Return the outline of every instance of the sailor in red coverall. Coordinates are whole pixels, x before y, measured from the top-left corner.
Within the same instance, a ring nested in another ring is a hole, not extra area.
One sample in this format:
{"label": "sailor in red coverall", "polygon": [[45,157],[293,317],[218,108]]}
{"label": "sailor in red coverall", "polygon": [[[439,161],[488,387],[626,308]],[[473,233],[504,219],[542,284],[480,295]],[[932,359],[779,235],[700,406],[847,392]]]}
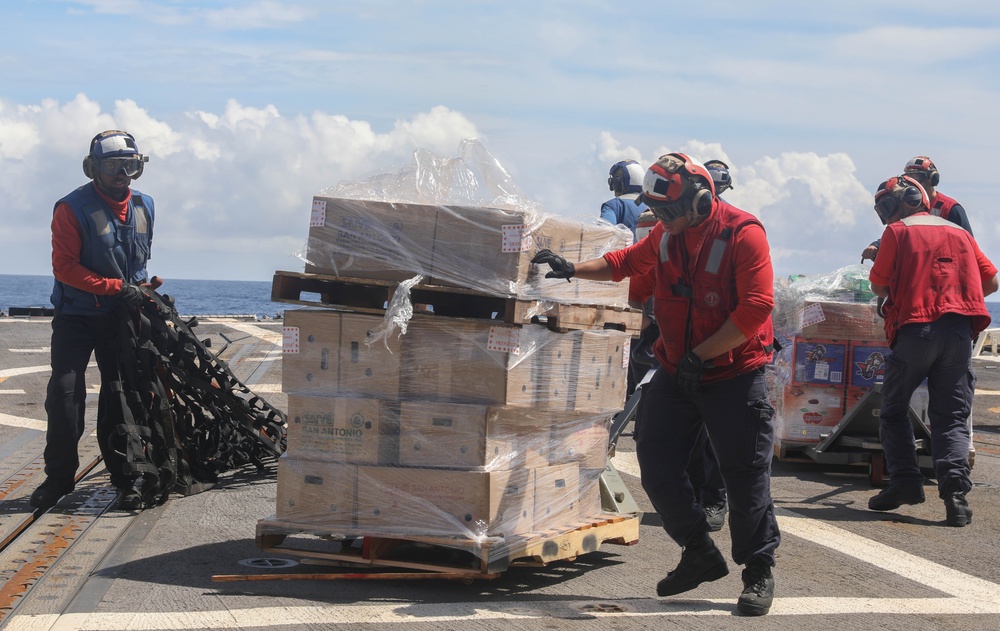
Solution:
{"label": "sailor in red coverall", "polygon": [[[928,156],[915,156],[906,163],[903,174],[917,181],[928,197],[930,213],[961,227],[971,234],[973,233],[966,211],[956,200],[937,191],[937,186],[940,181],[940,175],[937,168]],[[879,248],[880,240],[875,240],[862,253],[862,263],[866,260],[874,260]]]}
{"label": "sailor in red coverall", "polygon": [[[55,279],[51,300],[55,308],[52,323],[51,358],[52,371],[46,395],[47,429],[44,455],[46,479],[31,495],[30,505],[43,510],[54,506],[62,496],[72,491],[79,462],[78,443],[83,434],[86,399],[85,370],[94,353],[103,381],[114,359],[112,345],[118,322],[112,313],[121,306],[135,306],[144,297],[139,285],[147,282],[146,264],[149,258],[153,231],[154,207],[152,198],[130,188],[132,180],[139,177],[148,158],[140,154],[131,133],[111,129],[95,136],[83,164],[85,175],[92,180],[56,202],[52,222],[52,260]],[[118,490],[118,509],[137,509],[141,500],[128,475],[112,464],[115,455],[106,452],[104,439],[111,428],[104,426],[101,402],[98,406],[98,436],[113,483]]]}
{"label": "sailor in red coverall", "polygon": [[655,269],[654,312],[661,333],[653,348],[660,366],[645,388],[638,412],[637,452],[643,485],[669,536],[684,549],[678,566],[656,585],[658,596],[676,595],[729,574],[726,561],[711,539],[705,515],[697,501],[686,468],[705,427],[718,458],[729,499],[733,560],[745,567],[737,611],[747,615],[766,614],[772,603],[774,587],[772,568],[780,537],[770,492],[770,468],[773,452],[773,409],[768,400],[763,369],[772,357],[773,272],[765,230],[756,218],[716,197],[710,172],[682,153],[662,155],[645,173],[642,198],[660,220],[648,237],[637,244],[576,265],[547,250],[540,251],[532,262],[550,265],[546,277],[620,281]]}
{"label": "sailor in red coverall", "polygon": [[971,412],[974,384],[971,369],[972,340],[991,323],[984,297],[998,290],[997,268],[984,256],[970,232],[930,212],[931,202],[917,180],[906,175],[892,178],[881,184],[875,196],[875,209],[886,226],[870,276],[873,292],[887,300],[884,307],[886,335],[893,353],[887,358],[880,421],[881,439],[891,480],[888,486],[868,501],[870,510],[885,511],[924,502],[923,478],[916,455],[913,430],[908,414],[911,395],[926,377],[929,398],[928,413],[935,473],[939,495],[945,504],[947,526],[961,527],[970,523],[973,515],[965,495],[972,489],[968,457],[970,441],[968,419]]}

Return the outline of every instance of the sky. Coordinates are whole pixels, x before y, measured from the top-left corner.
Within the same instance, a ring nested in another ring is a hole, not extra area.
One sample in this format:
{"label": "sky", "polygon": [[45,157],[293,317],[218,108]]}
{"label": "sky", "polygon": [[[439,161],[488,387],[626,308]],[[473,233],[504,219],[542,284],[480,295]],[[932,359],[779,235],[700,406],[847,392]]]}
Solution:
{"label": "sky", "polygon": [[1000,145],[1000,4],[994,1],[842,0],[834,4],[776,0],[633,3],[502,0],[335,1],[25,0],[4,7],[0,38],[0,274],[50,275],[50,219],[54,202],[86,181],[80,166],[92,136],[107,128],[127,129],[150,160],[134,187],[155,198],[156,224],[150,272],[165,278],[269,281],[276,270],[302,271],[312,196],[329,187],[412,165],[417,150],[454,158],[464,138],[476,138],[507,171],[523,194],[546,213],[593,221],[607,197],[608,168],[622,158],[650,164],[661,154],[681,150],[702,161],[718,157],[729,163],[735,186],[725,199],[760,218],[768,233],[776,275],[825,273],[860,262],[860,252],[883,231],[871,205],[874,189],[916,155],[930,155],[942,175],[939,190],[964,205],[982,250],[1000,262],[1000,225],[990,218],[1000,187],[994,164]]}

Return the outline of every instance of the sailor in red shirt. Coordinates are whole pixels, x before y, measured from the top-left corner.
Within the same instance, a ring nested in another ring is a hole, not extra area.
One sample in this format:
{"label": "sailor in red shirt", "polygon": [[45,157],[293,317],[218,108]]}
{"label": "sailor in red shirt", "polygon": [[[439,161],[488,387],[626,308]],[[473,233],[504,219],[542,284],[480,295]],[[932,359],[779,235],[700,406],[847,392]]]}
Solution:
{"label": "sailor in red shirt", "polygon": [[[973,234],[970,222],[965,210],[956,200],[937,191],[937,187],[940,181],[940,175],[938,169],[930,158],[926,156],[915,156],[906,163],[903,174],[912,178],[918,182],[928,197],[928,206],[930,213],[947,220]],[[880,240],[874,240],[862,253],[862,264],[866,259],[874,260],[880,246]]]}
{"label": "sailor in red shirt", "polygon": [[[86,390],[85,373],[92,355],[96,357],[103,384],[106,374],[115,374],[114,345],[119,321],[118,310],[133,308],[145,297],[140,285],[146,283],[153,229],[154,207],[152,198],[130,188],[132,180],[139,177],[148,158],[139,153],[134,138],[126,132],[111,129],[93,137],[82,167],[90,181],[55,202],[52,221],[53,307],[51,354],[52,371],[46,394],[47,431],[44,455],[46,479],[31,495],[30,505],[43,511],[55,505],[61,497],[73,490],[79,462],[77,445],[85,429]],[[118,508],[126,509],[138,508],[140,497],[121,462],[121,456],[109,448],[106,438],[113,430],[103,413],[103,404],[98,406],[97,434],[112,483],[118,490]]]}
{"label": "sailor in red shirt", "polygon": [[576,265],[547,250],[540,251],[532,262],[549,265],[548,277],[618,281],[654,270],[654,314],[661,333],[653,348],[660,366],[646,387],[638,409],[636,442],[643,487],[662,520],[667,534],[684,549],[678,566],[657,584],[657,595],[666,596],[682,593],[728,574],[728,565],[709,535],[709,527],[685,469],[706,427],[728,491],[733,560],[743,566],[743,590],[736,607],[746,615],[767,614],[773,599],[774,581],[771,570],[780,538],[770,492],[770,466],[773,453],[773,409],[768,401],[763,369],[772,356],[773,272],[764,228],[756,218],[716,197],[711,176],[704,166],[677,152],[662,156],[645,173],[642,198],[660,220],[647,237],[634,245]]}
{"label": "sailor in red shirt", "polygon": [[923,477],[918,466],[913,429],[908,415],[910,400],[917,386],[927,378],[929,399],[928,412],[934,465],[939,495],[945,503],[947,526],[963,527],[972,521],[972,511],[965,495],[972,489],[968,458],[970,439],[968,420],[973,400],[974,376],[971,371],[972,340],[991,323],[983,297],[998,290],[997,268],[984,256],[971,234],[954,223],[929,213],[930,203],[927,194],[915,178],[900,175],[882,183],[875,196],[875,208],[886,227],[870,276],[873,292],[887,300],[884,307],[886,335],[893,353],[887,358],[879,429],[891,481],[887,487],[869,500],[869,509],[880,511],[894,510],[902,505],[924,502]]}

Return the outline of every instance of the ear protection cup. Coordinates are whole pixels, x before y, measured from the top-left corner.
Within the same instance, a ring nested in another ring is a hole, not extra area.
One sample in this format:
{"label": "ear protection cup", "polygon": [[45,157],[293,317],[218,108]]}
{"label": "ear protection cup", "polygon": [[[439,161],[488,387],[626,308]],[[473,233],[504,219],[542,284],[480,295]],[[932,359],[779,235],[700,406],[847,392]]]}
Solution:
{"label": "ear protection cup", "polygon": [[929,185],[936,188],[940,180],[939,172],[935,168],[928,173],[928,181]]}
{"label": "ear protection cup", "polygon": [[617,195],[621,194],[624,188],[624,184],[623,179],[620,174],[617,174],[609,177],[608,181],[609,189]]}
{"label": "ear protection cup", "polygon": [[922,205],[922,201],[924,197],[924,193],[916,187],[912,186],[907,186],[902,192],[900,196],[901,202],[907,206],[909,211]]}
{"label": "ear protection cup", "polygon": [[694,215],[699,216],[709,215],[712,207],[712,194],[710,190],[705,188],[698,188],[695,192],[692,198],[691,208]]}
{"label": "ear protection cup", "polygon": [[95,170],[94,170],[91,156],[88,155],[84,157],[82,165],[83,171],[85,175],[88,179],[93,179],[95,176]]}

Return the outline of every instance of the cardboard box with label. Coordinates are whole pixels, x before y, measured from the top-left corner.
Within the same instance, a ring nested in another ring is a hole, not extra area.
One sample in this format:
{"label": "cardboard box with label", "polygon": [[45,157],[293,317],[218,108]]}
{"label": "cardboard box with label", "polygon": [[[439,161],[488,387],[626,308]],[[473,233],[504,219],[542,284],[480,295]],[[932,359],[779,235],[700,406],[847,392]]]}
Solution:
{"label": "cardboard box with label", "polygon": [[438,208],[427,205],[344,199],[318,196],[313,198],[309,232],[307,243],[305,272],[363,279],[402,281],[420,274],[430,276],[434,252],[434,233]]}
{"label": "cardboard box with label", "polygon": [[573,263],[630,245],[632,236],[612,227],[533,212],[482,207],[442,206],[363,200],[353,200],[318,196],[313,199],[305,272],[357,278],[402,281],[422,274],[428,284],[467,288],[495,295],[581,304],[627,307],[627,284],[579,280],[569,283],[559,279],[544,279],[546,269],[529,263],[540,249],[550,249]]}
{"label": "cardboard box with label", "polygon": [[396,467],[362,467],[358,471],[358,528],[369,535],[390,534],[407,534],[423,536],[454,536],[472,538],[483,536],[506,536],[529,532],[533,525],[534,498],[531,483],[531,471],[526,469],[510,471],[459,471],[439,469]]}
{"label": "cardboard box with label", "polygon": [[523,408],[435,402],[431,401],[401,401],[400,406],[400,464],[406,466],[499,470],[545,466],[549,463],[548,454],[551,448],[549,432],[552,414]]}
{"label": "cardboard box with label", "polygon": [[850,355],[848,385],[852,387],[872,387],[878,383],[882,383],[884,379],[886,360],[892,352],[886,343],[880,343],[861,341],[852,341],[850,347]]}
{"label": "cardboard box with label", "polygon": [[296,459],[285,455],[278,459],[276,518],[284,521],[324,528],[349,530],[355,526],[357,467],[353,465]]}
{"label": "cardboard box with label", "polygon": [[553,424],[551,436],[551,465],[575,463],[584,468],[603,470],[607,462],[609,445],[610,416],[589,416]]}
{"label": "cardboard box with label", "polygon": [[296,458],[359,464],[398,464],[399,402],[363,397],[288,394],[287,453]]}
{"label": "cardboard box with label", "polygon": [[832,385],[842,386],[845,382],[845,369],[847,362],[849,342],[844,340],[810,339],[797,336],[794,340],[794,357],[792,371],[792,384],[801,384]]}
{"label": "cardboard box with label", "polygon": [[380,341],[371,344],[372,334],[384,321],[381,316],[323,310],[297,309],[284,312],[282,367],[282,390],[287,393],[353,394],[393,399],[399,396],[401,344],[398,338],[390,336],[386,342]]}
{"label": "cardboard box with label", "polygon": [[787,385],[783,390],[782,413],[777,422],[778,438],[789,443],[816,443],[845,417],[845,386],[797,385]]}
{"label": "cardboard box with label", "polygon": [[488,320],[432,317],[412,320],[403,339],[400,393],[402,398],[435,400],[580,412],[617,411],[623,406],[626,371],[627,334],[619,331],[572,331],[559,334],[540,325],[510,325]]}
{"label": "cardboard box with label", "polygon": [[534,495],[534,528],[536,532],[552,530],[559,530],[578,527],[580,516],[580,466],[574,463],[542,467],[532,470]]}
{"label": "cardboard box with label", "polygon": [[849,340],[885,340],[884,320],[877,315],[875,305],[868,303],[803,300],[798,311],[799,335],[805,338]]}

